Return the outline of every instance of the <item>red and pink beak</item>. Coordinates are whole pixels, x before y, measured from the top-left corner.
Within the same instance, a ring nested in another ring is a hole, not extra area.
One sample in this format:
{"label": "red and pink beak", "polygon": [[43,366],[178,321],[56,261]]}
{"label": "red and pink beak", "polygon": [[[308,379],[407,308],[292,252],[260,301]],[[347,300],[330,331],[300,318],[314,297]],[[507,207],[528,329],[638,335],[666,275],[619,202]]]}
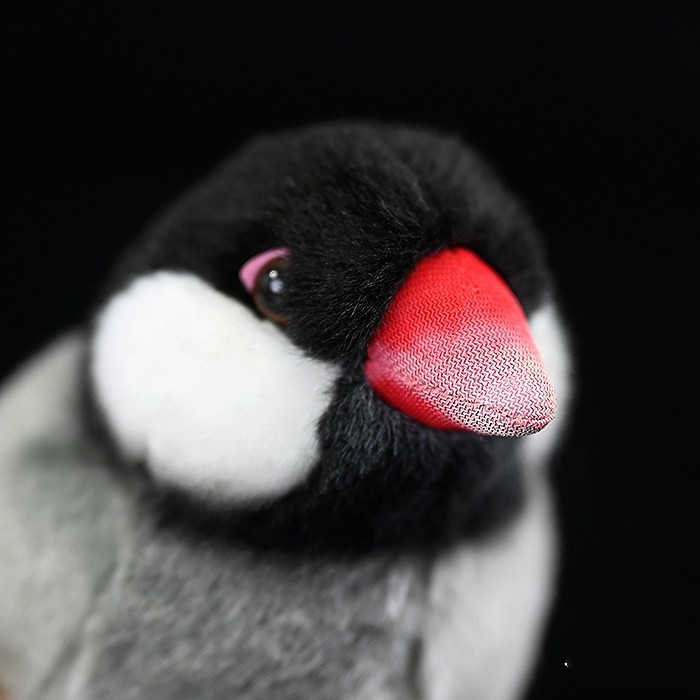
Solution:
{"label": "red and pink beak", "polygon": [[470,250],[451,247],[423,258],[399,288],[369,345],[364,370],[369,385],[389,405],[417,421],[431,427],[446,430],[468,430],[482,435],[509,436],[527,435],[545,427],[553,419],[556,403],[554,391],[530,332],[524,311],[510,288],[495,270]]}

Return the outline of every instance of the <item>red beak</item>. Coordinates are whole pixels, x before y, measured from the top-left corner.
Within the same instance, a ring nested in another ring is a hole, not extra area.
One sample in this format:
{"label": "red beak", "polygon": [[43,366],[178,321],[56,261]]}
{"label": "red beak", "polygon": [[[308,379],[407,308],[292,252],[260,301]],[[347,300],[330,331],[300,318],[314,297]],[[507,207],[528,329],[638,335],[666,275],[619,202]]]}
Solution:
{"label": "red beak", "polygon": [[368,347],[364,371],[369,385],[386,403],[417,421],[433,428],[449,430],[467,430],[484,435],[517,436],[533,433],[546,426],[553,419],[556,401],[553,389],[529,330],[525,314],[514,294],[497,272],[474,253],[464,248],[451,248],[432,254],[420,261],[398,290]]}

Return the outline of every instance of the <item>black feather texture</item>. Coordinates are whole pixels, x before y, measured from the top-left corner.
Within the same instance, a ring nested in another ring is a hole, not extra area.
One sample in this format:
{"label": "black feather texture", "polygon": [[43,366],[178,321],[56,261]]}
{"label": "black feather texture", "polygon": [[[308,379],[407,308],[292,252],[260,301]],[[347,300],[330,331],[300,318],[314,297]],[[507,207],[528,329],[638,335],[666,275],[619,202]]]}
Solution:
{"label": "black feather texture", "polygon": [[[343,369],[329,408],[318,426],[321,456],[306,481],[285,496],[251,508],[217,508],[151,484],[144,470],[123,470],[141,476],[146,505],[164,516],[164,522],[185,524],[272,547],[358,548],[387,547],[435,547],[489,531],[510,518],[521,504],[522,487],[515,440],[436,430],[421,425],[383,404],[366,385],[361,368],[367,344],[401,282],[423,256],[442,247],[461,245],[473,249],[504,277],[529,315],[553,294],[542,247],[528,214],[478,154],[453,136],[402,126],[365,123],[334,123],[260,137],[248,145],[163,214],[122,259],[97,306],[135,277],[158,269],[193,272],[220,291],[255,309],[237,274],[242,264],[257,252],[282,245],[291,250],[285,311],[291,320],[282,330],[309,355],[338,363]],[[88,384],[86,404],[103,438],[110,440]]]}

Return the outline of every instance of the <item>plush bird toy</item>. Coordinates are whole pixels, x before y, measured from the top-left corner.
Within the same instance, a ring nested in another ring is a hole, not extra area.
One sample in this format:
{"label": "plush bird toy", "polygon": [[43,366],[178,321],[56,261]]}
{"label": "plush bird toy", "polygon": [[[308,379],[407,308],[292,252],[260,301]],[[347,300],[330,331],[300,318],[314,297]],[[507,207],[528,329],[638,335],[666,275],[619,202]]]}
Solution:
{"label": "plush bird toy", "polygon": [[527,686],[551,600],[556,538],[545,468],[564,423],[569,386],[568,352],[540,239],[526,213],[478,155],[455,138],[428,130],[381,124],[333,123],[257,138],[162,215],[120,261],[87,327],[58,340],[8,382],[0,399],[0,677],[11,700],[501,700],[519,697]]}

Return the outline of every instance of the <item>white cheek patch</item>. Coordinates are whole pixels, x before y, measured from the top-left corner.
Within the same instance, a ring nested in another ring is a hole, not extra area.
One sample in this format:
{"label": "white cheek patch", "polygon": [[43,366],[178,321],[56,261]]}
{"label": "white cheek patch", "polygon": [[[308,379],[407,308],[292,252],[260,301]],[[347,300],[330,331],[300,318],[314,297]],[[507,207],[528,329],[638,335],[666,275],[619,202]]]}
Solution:
{"label": "white cheek patch", "polygon": [[111,300],[99,316],[93,346],[92,373],[97,399],[123,452],[130,458],[143,460],[156,479],[182,487],[210,500],[242,502],[280,495],[304,479],[318,456],[316,425],[328,406],[338,370],[330,364],[304,356],[275,325],[259,319],[243,305],[213,289],[193,274],[158,272],[138,279]]}
{"label": "white cheek patch", "polygon": [[551,303],[534,313],[529,322],[530,331],[542,358],[544,366],[553,385],[557,399],[557,408],[554,421],[538,433],[522,438],[522,453],[526,464],[532,468],[538,468],[546,463],[563,434],[566,426],[572,395],[572,366],[571,351],[565,329],[556,307]]}

